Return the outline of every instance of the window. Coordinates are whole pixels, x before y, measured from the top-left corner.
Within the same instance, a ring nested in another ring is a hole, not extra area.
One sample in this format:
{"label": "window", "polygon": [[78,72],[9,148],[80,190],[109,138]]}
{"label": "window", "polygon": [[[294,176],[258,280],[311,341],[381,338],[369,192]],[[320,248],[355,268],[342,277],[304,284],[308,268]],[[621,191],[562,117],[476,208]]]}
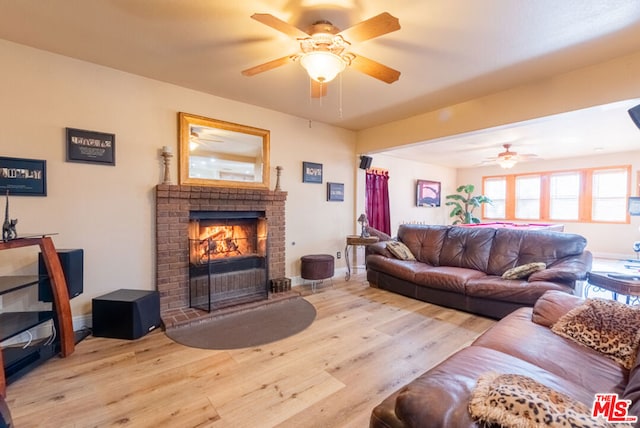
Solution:
{"label": "window", "polygon": [[579,220],[580,183],[580,174],[576,172],[568,172],[564,173],[550,174],[549,218],[552,220]]}
{"label": "window", "polygon": [[592,213],[593,220],[598,221],[602,221],[621,222],[626,220],[627,212],[628,185],[627,170],[622,169],[616,170],[597,170],[593,172]]}
{"label": "window", "polygon": [[488,218],[497,219],[504,219],[506,216],[506,179],[502,177],[503,178],[489,178],[484,181],[484,195],[491,195],[492,204],[484,205],[484,216]]}
{"label": "window", "polygon": [[515,219],[536,219],[540,218],[540,190],[540,176],[521,176],[516,178],[516,182]]}
{"label": "window", "polygon": [[629,223],[627,203],[630,192],[630,165],[612,167],[548,172],[532,174],[515,174],[483,178],[483,194],[495,201],[493,206],[483,205],[483,217],[490,219],[552,221],[606,222]]}

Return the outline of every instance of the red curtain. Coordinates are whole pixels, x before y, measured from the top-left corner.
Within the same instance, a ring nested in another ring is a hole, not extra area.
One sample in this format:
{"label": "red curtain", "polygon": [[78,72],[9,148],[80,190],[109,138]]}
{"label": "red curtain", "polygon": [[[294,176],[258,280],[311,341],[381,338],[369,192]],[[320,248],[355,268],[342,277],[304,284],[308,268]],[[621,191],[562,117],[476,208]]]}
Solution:
{"label": "red curtain", "polygon": [[366,213],[370,226],[391,236],[390,223],[390,218],[389,197],[388,184],[389,178],[388,171],[366,170],[366,196],[365,194]]}

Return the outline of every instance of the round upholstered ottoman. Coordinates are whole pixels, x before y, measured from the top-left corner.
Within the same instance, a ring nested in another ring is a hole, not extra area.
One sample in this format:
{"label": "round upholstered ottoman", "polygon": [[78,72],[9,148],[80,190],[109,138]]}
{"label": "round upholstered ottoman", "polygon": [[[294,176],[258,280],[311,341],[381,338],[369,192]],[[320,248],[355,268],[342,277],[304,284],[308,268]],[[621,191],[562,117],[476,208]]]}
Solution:
{"label": "round upholstered ottoman", "polygon": [[317,281],[321,281],[325,279],[332,278],[334,275],[334,258],[332,255],[324,254],[317,254],[313,255],[306,255],[301,257],[301,278],[312,281],[312,291],[315,291],[315,286]]}

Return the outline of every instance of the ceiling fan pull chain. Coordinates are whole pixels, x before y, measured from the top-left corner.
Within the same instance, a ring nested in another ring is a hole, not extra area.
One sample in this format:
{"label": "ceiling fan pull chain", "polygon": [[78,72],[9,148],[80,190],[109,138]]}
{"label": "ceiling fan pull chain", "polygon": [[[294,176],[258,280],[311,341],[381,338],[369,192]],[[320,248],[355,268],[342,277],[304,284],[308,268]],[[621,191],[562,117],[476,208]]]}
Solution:
{"label": "ceiling fan pull chain", "polygon": [[343,84],[342,77],[342,72],[339,76],[339,117],[341,121],[343,118],[343,87],[342,82]]}

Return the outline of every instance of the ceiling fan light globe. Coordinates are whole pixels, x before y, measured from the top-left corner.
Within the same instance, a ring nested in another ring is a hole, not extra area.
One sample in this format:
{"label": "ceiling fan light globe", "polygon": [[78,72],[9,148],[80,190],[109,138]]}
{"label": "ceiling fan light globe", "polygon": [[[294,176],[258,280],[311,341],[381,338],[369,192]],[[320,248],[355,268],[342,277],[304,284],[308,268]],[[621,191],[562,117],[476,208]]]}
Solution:
{"label": "ceiling fan light globe", "polygon": [[509,169],[513,167],[517,162],[517,160],[512,158],[503,158],[498,160],[498,165],[504,169]]}
{"label": "ceiling fan light globe", "polygon": [[345,69],[346,63],[341,57],[330,52],[322,51],[316,51],[304,54],[300,60],[301,65],[303,66],[311,78],[316,81],[322,83],[326,83],[332,80],[341,72]]}

